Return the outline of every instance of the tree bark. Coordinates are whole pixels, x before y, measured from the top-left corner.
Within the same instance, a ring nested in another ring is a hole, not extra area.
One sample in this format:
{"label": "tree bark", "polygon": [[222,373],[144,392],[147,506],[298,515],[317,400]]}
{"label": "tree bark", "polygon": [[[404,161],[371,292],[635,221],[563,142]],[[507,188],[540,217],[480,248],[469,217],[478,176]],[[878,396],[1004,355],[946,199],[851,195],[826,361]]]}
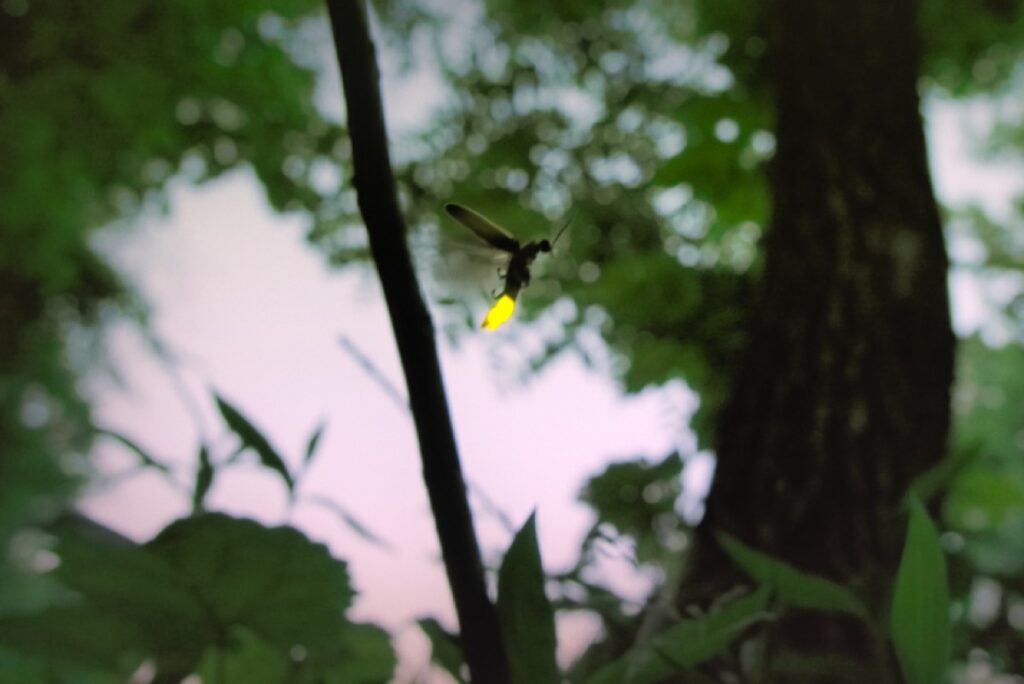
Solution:
{"label": "tree bark", "polygon": [[[852,586],[878,611],[890,589],[905,531],[898,506],[912,478],[945,456],[954,347],[949,315],[945,245],[929,175],[917,91],[918,63],[914,0],[860,0],[856,2],[776,0],[765,7],[776,116],[776,152],[769,175],[774,208],[764,242],[764,266],[746,350],[718,425],[716,474],[678,601],[683,606],[727,588],[741,578],[717,548],[711,533],[721,529],[802,569]],[[820,613],[788,613],[767,628],[767,681],[899,682],[899,673],[883,638],[859,622]],[[800,660],[817,662],[820,674],[799,673]]]}

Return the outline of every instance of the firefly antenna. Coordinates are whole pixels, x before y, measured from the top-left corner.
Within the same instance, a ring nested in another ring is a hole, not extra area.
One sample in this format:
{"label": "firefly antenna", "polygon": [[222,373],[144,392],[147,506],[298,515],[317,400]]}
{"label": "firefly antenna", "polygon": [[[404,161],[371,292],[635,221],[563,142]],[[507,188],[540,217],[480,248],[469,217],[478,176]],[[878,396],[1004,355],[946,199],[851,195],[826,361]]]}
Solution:
{"label": "firefly antenna", "polygon": [[574,219],[577,212],[573,210],[566,221],[552,240],[551,243],[552,249],[556,243],[561,236],[571,224]]}

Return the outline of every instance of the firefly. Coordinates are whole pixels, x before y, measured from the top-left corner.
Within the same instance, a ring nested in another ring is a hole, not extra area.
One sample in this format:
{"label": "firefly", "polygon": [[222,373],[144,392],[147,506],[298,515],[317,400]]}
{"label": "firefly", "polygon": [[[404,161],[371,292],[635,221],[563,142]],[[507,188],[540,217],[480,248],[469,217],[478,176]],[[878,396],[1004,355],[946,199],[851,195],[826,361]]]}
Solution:
{"label": "firefly", "polygon": [[479,213],[459,204],[451,203],[445,205],[445,209],[449,215],[459,223],[472,231],[491,246],[508,254],[509,258],[503,276],[505,281],[503,291],[499,294],[482,322],[481,327],[490,330],[496,329],[512,316],[517,296],[530,282],[530,267],[539,254],[551,252],[553,242],[558,239],[565,227],[562,228],[552,241],[545,239],[528,242],[524,245],[506,230]]}

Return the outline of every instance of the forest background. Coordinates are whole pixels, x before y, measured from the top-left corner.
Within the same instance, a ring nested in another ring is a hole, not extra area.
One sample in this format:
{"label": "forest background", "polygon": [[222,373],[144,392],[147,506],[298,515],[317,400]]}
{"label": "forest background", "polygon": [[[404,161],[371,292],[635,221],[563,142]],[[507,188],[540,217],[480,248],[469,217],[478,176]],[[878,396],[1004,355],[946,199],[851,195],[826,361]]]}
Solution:
{"label": "forest background", "polygon": [[[486,563],[495,569],[533,508],[562,650],[560,663],[579,682],[634,658],[638,631],[655,629],[660,586],[686,597],[684,563],[703,542],[696,531],[714,458],[740,449],[727,426],[744,425],[760,461],[731,460],[744,482],[789,484],[776,506],[721,484],[715,525],[807,572],[859,588],[871,614],[883,614],[905,526],[872,527],[860,561],[830,557],[823,546],[778,533],[791,517],[825,509],[823,538],[886,517],[914,476],[930,475],[920,492],[938,528],[949,579],[952,674],[959,681],[1002,681],[1022,671],[1024,541],[1021,171],[1021,5],[1013,2],[865,3],[862,15],[785,3],[423,3],[395,1],[373,5],[400,200],[436,327]],[[353,159],[328,20],[320,3],[52,3],[3,2],[0,135],[4,238],[0,259],[0,370],[2,377],[0,529],[7,553],[0,602],[4,673],[12,681],[123,681],[126,673],[174,680],[194,672],[216,680],[387,681],[400,652],[399,679],[441,676],[425,659],[461,675],[444,632],[457,629],[415,456],[416,442],[351,180]],[[789,399],[742,404],[763,369],[749,356],[767,330],[794,330],[824,311],[814,295],[842,289],[844,266],[877,277],[870,260],[849,264],[831,240],[837,205],[862,211],[853,228],[924,216],[931,195],[914,107],[920,93],[945,238],[914,254],[933,276],[905,310],[877,304],[899,288],[880,277],[865,310],[853,302],[836,335],[810,335],[771,361],[794,382]],[[832,471],[860,447],[834,435],[789,470],[781,453],[798,452],[816,408],[835,400],[812,369],[822,349],[848,360],[857,343],[896,351],[872,366],[892,380],[917,353],[873,336],[918,309],[933,312],[907,339],[925,339],[916,386],[867,374],[867,443],[885,445],[858,464],[893,476],[882,497],[844,499],[841,515],[795,493],[817,477],[848,483],[865,470]],[[529,238],[546,236],[572,215],[565,241],[537,270],[513,324],[490,337],[475,328],[497,279],[493,265],[480,266],[439,207],[451,199],[477,208]],[[941,355],[945,286],[942,247],[948,248],[957,356],[952,391]],[[762,639],[783,608],[760,606],[735,624],[737,641]],[[819,212],[808,235],[772,231],[795,205]],[[738,576],[671,612],[671,622],[742,582]],[[749,669],[751,659],[718,654],[700,673]],[[856,569],[889,568],[884,578],[851,583]],[[769,520],[777,530],[759,538],[744,515]],[[178,595],[168,566],[196,573]],[[793,254],[789,267],[775,266],[766,233],[778,236],[774,254]],[[885,422],[889,414],[912,414],[907,432]],[[780,107],[807,125],[781,129]]]}

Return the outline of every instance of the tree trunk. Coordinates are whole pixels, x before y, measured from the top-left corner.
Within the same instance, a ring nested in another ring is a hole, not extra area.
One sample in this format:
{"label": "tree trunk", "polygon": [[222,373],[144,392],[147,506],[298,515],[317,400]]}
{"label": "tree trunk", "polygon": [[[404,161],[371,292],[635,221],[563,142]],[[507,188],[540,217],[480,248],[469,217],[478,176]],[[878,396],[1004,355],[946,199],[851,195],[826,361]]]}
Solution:
{"label": "tree trunk", "polygon": [[[860,0],[856,2],[776,0],[765,7],[776,110],[776,153],[771,167],[772,217],[764,242],[764,268],[746,351],[718,425],[717,469],[688,573],[678,599],[683,606],[719,591],[741,578],[716,547],[711,532],[721,529],[800,568],[852,586],[877,610],[885,603],[905,532],[898,504],[912,478],[941,459],[946,451],[954,346],[948,310],[947,261],[940,222],[930,182],[917,90],[916,4],[910,0]],[[820,613],[803,612],[785,615],[766,629],[767,681],[899,682],[898,671],[883,638],[858,622]],[[825,675],[798,672],[810,659]]]}

